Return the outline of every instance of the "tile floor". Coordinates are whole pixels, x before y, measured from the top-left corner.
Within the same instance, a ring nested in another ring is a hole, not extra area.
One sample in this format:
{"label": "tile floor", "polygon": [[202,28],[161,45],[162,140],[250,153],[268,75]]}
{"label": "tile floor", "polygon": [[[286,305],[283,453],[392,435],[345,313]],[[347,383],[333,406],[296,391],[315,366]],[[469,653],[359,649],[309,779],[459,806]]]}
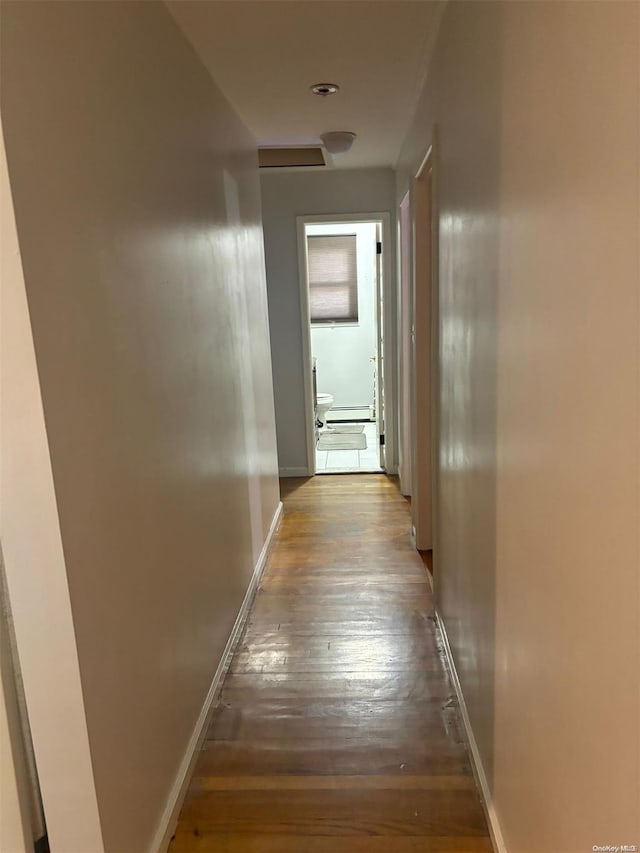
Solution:
{"label": "tile floor", "polygon": [[367,442],[366,450],[334,450],[326,451],[316,450],[316,474],[346,472],[350,473],[380,471],[379,458],[377,445],[376,422],[364,423],[364,432]]}

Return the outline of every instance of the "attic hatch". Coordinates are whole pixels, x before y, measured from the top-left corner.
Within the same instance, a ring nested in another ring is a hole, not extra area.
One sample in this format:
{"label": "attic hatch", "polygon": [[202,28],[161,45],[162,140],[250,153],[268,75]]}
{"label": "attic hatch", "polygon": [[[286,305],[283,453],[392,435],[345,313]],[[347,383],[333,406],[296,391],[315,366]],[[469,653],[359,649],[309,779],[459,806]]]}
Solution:
{"label": "attic hatch", "polygon": [[308,167],[313,166],[325,168],[326,164],[321,147],[300,147],[282,148],[275,147],[273,148],[258,148],[259,168],[275,168]]}

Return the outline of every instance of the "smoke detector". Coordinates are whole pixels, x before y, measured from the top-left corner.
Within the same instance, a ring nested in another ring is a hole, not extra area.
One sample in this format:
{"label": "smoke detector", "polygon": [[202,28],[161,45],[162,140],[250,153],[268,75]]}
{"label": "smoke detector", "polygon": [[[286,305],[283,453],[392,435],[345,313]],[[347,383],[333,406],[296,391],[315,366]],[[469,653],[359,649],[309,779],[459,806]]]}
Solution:
{"label": "smoke detector", "polygon": [[338,92],[340,87],[336,84],[332,83],[317,83],[310,87],[311,91],[315,94],[324,97]]}
{"label": "smoke detector", "polygon": [[332,154],[346,153],[351,147],[356,137],[356,133],[345,131],[334,131],[322,134],[320,137],[326,150]]}

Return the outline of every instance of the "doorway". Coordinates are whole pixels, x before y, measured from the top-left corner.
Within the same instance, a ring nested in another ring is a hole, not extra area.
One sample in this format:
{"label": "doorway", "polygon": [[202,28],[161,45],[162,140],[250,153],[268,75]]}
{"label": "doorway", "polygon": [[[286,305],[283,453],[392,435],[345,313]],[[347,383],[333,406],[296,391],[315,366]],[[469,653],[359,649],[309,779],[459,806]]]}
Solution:
{"label": "doorway", "polygon": [[386,431],[385,404],[387,397],[385,369],[386,282],[384,245],[388,240],[389,214],[298,217],[298,233],[305,375],[308,386],[306,398],[307,455],[310,474],[365,473],[386,471],[388,467],[388,447]]}

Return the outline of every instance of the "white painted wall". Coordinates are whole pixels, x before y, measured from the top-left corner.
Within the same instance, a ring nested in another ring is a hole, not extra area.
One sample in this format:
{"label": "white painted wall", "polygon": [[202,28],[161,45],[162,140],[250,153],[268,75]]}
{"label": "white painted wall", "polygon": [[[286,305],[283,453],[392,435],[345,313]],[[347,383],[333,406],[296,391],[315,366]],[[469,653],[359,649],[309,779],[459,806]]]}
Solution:
{"label": "white painted wall", "polygon": [[639,331],[640,5],[626,2],[558,3],[455,2],[446,4],[425,89],[399,161],[397,195],[399,204],[430,143],[434,124],[438,134],[437,177],[440,241],[440,505],[435,572],[438,605],[444,618],[488,784],[489,803],[497,813],[508,853],[578,853],[603,844],[640,844],[640,720],[639,503],[640,369]]}
{"label": "white painted wall", "polygon": [[[336,324],[332,326],[311,325],[311,340],[312,356],[316,357],[318,392],[333,394],[335,406],[354,408],[373,405],[374,393],[374,363],[370,359],[377,353],[376,325],[376,225],[372,223],[357,224],[307,225],[307,235],[355,234],[357,258],[358,324]],[[364,410],[358,417],[369,417],[369,412]]]}
{"label": "white painted wall", "polygon": [[24,279],[15,241],[2,241],[3,346],[2,355],[2,537],[18,644],[52,850],[58,853],[141,853],[156,845],[221,656],[254,570],[256,555],[279,503],[257,156],[254,143],[162,3],[59,3],[2,3],[2,118]]}
{"label": "white painted wall", "polygon": [[[267,286],[279,464],[282,473],[305,472],[307,468],[304,379],[302,369],[302,336],[296,219],[297,215],[391,212],[393,234],[395,230],[394,172],[388,168],[319,172],[306,172],[277,174],[263,173],[261,177],[263,219],[267,273]],[[392,264],[390,269],[395,269],[395,245],[391,245]]]}

